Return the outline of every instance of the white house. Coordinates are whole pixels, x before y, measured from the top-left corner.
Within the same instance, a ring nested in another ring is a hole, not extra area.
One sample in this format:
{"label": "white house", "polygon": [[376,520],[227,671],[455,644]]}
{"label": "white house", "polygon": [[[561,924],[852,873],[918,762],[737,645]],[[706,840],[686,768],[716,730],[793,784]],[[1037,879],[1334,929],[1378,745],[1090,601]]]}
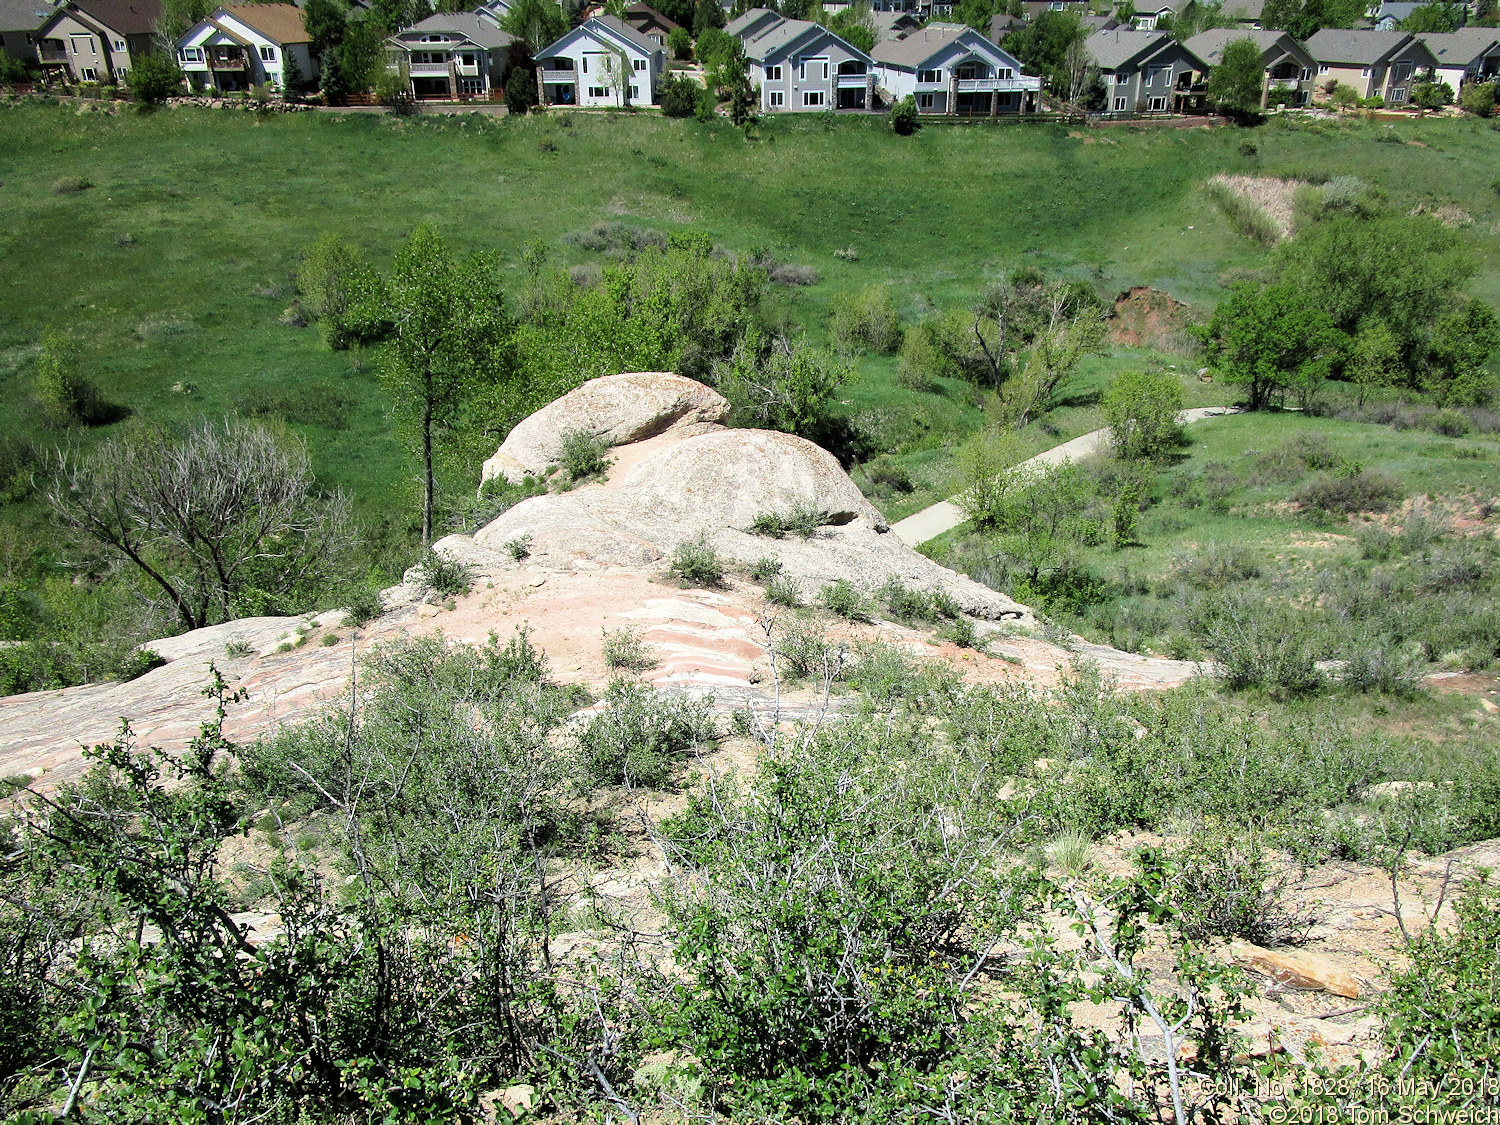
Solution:
{"label": "white house", "polygon": [[1449,85],[1456,94],[1467,83],[1490,81],[1500,74],[1500,28],[1466,27],[1450,33],[1420,33],[1415,37],[1426,46],[1437,61],[1436,79]]}
{"label": "white house", "polygon": [[312,83],[318,76],[317,60],[312,56],[301,10],[290,3],[269,3],[218,7],[177,40],[178,64],[194,88],[212,87],[222,92],[242,90],[261,85],[280,89],[294,83]]}
{"label": "white house", "polygon": [[537,58],[543,103],[587,107],[614,107],[629,104],[657,104],[657,87],[665,66],[665,50],[614,16],[602,14],[592,17],[538,53]]}
{"label": "white house", "polygon": [[873,49],[880,89],[894,101],[913,94],[920,113],[996,116],[1036,110],[1042,79],[1022,74],[1020,61],[969,27],[947,26],[913,31],[901,40],[878,42]]}
{"label": "white house", "polygon": [[788,19],[765,9],[753,8],[727,26],[725,32],[742,40],[752,84],[760,88],[761,110],[768,113],[869,109],[875,104],[876,62],[871,56],[820,25],[809,21]]}

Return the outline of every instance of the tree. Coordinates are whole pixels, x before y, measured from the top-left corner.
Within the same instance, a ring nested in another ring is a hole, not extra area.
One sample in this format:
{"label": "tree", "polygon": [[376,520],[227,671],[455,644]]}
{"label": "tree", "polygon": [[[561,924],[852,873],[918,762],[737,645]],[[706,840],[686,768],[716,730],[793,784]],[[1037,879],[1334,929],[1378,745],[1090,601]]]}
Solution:
{"label": "tree", "polygon": [[1274,397],[1292,388],[1313,386],[1325,379],[1341,352],[1345,338],[1326,309],[1307,300],[1305,291],[1294,285],[1284,282],[1260,287],[1242,284],[1217,308],[1203,334],[1210,363],[1218,366],[1229,381],[1246,385],[1250,410],[1269,407]]}
{"label": "tree", "polygon": [[828,28],[854,46],[867,53],[874,49],[876,38],[876,27],[868,4],[863,0],[856,1],[834,15],[827,22]]}
{"label": "tree", "polygon": [[524,40],[532,55],[555,40],[567,31],[567,21],[559,5],[551,0],[516,0],[502,20],[502,28],[511,34]]}
{"label": "tree", "polygon": [[692,40],[690,32],[685,27],[677,26],[668,35],[666,44],[676,60],[689,60],[692,55]]}
{"label": "tree", "polygon": [[1231,40],[1224,48],[1220,62],[1211,72],[1207,89],[1208,99],[1223,112],[1245,120],[1261,110],[1266,77],[1260,49],[1252,38]]}
{"label": "tree", "polygon": [[708,70],[707,87],[725,92],[728,96],[731,120],[737,126],[742,126],[752,118],[755,102],[755,90],[750,81],[748,63],[741,40],[726,36],[728,43],[719,49],[715,60]]}
{"label": "tree", "polygon": [[701,38],[704,32],[710,29],[723,29],[726,24],[725,14],[719,0],[696,0],[692,20],[692,29],[695,40]]}
{"label": "tree", "polygon": [[309,39],[309,49],[314,58],[318,59],[321,65],[325,64],[330,53],[342,43],[347,27],[348,17],[346,9],[340,0],[307,0],[303,9],[304,26]]}
{"label": "tree", "polygon": [[1017,429],[1054,407],[1060,391],[1075,374],[1084,356],[1100,352],[1106,335],[1103,315],[1097,306],[1076,306],[1066,285],[1049,289],[1046,323],[1035,335],[1024,367],[1019,375],[1007,382],[1002,393],[1002,405],[1007,417]]}
{"label": "tree", "polygon": [[1069,46],[1085,39],[1087,34],[1078,15],[1071,12],[1045,11],[1025,27],[1011,33],[1006,39],[1005,48],[1020,61],[1027,72],[1044,76],[1050,88],[1061,94],[1066,93],[1069,83],[1067,60]]}
{"label": "tree", "polygon": [[1490,363],[1500,346],[1500,319],[1486,303],[1475,298],[1439,321],[1434,330],[1428,356],[1426,386],[1439,406],[1475,404],[1486,401],[1497,379]]}
{"label": "tree", "polygon": [[1067,85],[1063,93],[1067,101],[1074,105],[1081,105],[1087,92],[1098,80],[1098,68],[1093,62],[1083,39],[1079,38],[1069,44],[1062,65],[1062,71],[1066,76]]}
{"label": "tree", "polygon": [[1397,339],[1383,320],[1372,319],[1361,328],[1352,346],[1346,372],[1357,388],[1357,405],[1362,408],[1366,397],[1371,390],[1396,384],[1404,374],[1405,368]]}
{"label": "tree", "polygon": [[914,95],[908,95],[893,104],[889,114],[889,123],[894,132],[903,136],[912,134],[920,125],[920,116]]}
{"label": "tree", "polygon": [[36,398],[46,420],[53,426],[64,427],[91,424],[101,419],[101,401],[96,387],[76,371],[76,348],[67,334],[50,328],[41,338],[42,349],[37,359],[34,387]]}
{"label": "tree", "polygon": [[662,78],[658,88],[658,101],[665,116],[681,118],[692,116],[695,111],[699,97],[704,88],[685,74],[669,73]]}
{"label": "tree", "polygon": [[817,430],[825,421],[827,406],[835,391],[854,377],[853,367],[832,353],[780,335],[767,339],[754,327],[746,332],[729,358],[714,365],[711,382],[730,400],[737,412],[761,426],[805,436]]}
{"label": "tree", "polygon": [[134,567],[169,600],[183,628],[191,630],[248,613],[292,612],[303,607],[337,576],[340,556],[350,537],[348,506],[341,495],[321,496],[315,486],[305,445],[253,424],[232,418],[177,434],[159,429],[111,440],[89,455],[59,454],[59,472],[47,496],[58,519],[88,545]]}
{"label": "tree", "polygon": [[1144,461],[1161,457],[1180,441],[1181,431],[1177,418],[1184,405],[1184,393],[1180,380],[1164,372],[1127,372],[1116,378],[1101,400],[1101,414],[1111,430],[1111,441],[1117,456],[1125,460]]}
{"label": "tree", "polygon": [[153,51],[136,60],[129,79],[130,87],[137,100],[146,106],[157,106],[174,94],[182,91],[184,75],[168,55]]}
{"label": "tree", "polygon": [[385,312],[393,327],[381,358],[381,376],[403,421],[414,429],[422,463],[422,543],[432,541],[436,492],[435,455],[438,444],[456,437],[466,419],[467,409],[506,372],[512,325],[505,314],[495,261],[481,254],[459,261],[435,231],[423,225],[411,233],[398,252],[384,288]]}
{"label": "tree", "polygon": [[508,48],[508,63],[510,70],[505,86],[504,95],[508,114],[526,114],[540,103],[535,70],[535,63],[529,46],[523,38],[514,38]]}
{"label": "tree", "polygon": [[1449,33],[1457,30],[1463,25],[1467,15],[1464,6],[1449,2],[1423,4],[1413,9],[1408,17],[1400,25],[1402,30],[1418,34]]}

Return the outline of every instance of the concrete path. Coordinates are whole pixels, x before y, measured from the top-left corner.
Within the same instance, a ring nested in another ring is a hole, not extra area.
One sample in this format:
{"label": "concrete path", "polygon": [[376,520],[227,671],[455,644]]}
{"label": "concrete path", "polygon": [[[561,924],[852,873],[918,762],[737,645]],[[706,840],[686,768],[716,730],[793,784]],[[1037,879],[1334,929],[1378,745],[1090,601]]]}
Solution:
{"label": "concrete path", "polygon": [[[914,547],[933,539],[964,522],[965,516],[951,500],[944,500],[893,524],[891,530],[901,541]],[[1053,447],[1018,464],[1017,468],[1055,467],[1070,461],[1081,460],[1104,450],[1110,431],[1106,428],[1090,432]],[[1178,421],[1182,424],[1238,413],[1238,407],[1210,407],[1185,410],[1178,415]]]}

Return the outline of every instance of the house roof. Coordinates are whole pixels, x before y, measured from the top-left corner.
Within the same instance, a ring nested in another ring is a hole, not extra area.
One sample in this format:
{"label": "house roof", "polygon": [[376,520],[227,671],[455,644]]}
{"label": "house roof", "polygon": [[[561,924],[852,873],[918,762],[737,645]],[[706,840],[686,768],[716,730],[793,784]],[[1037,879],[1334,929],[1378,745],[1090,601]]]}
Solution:
{"label": "house roof", "polygon": [[271,3],[225,6],[220,10],[249,27],[280,44],[305,43],[310,41],[303,19],[302,10],[291,4]]}
{"label": "house roof", "polygon": [[[877,43],[870,53],[877,62],[913,70],[922,62],[958,41],[969,28],[935,30],[930,27],[914,31],[903,39]],[[973,33],[993,50],[997,48]]]}
{"label": "house roof", "polygon": [[1225,17],[1233,19],[1259,22],[1262,18],[1265,4],[1265,0],[1225,0],[1221,9],[1221,14]]}
{"label": "house roof", "polygon": [[1305,45],[1309,53],[1320,63],[1346,63],[1366,66],[1377,63],[1404,46],[1413,38],[1410,33],[1399,31],[1356,30],[1326,28],[1318,31],[1306,41]]}
{"label": "house roof", "polygon": [[1273,30],[1252,30],[1237,28],[1208,29],[1183,41],[1186,47],[1209,65],[1218,65],[1222,60],[1223,52],[1230,42],[1247,39],[1254,42],[1264,58],[1269,52],[1276,51],[1306,55],[1286,32]]}
{"label": "house roof", "polygon": [[160,5],[158,0],[73,0],[70,4],[54,10],[53,15],[66,11],[70,8],[75,9],[110,30],[125,35],[137,35],[150,34],[160,19]]}
{"label": "house roof", "polygon": [[37,29],[52,15],[54,10],[47,0],[0,0],[0,31],[32,31]]}
{"label": "house roof", "polygon": [[648,20],[657,24],[669,32],[679,27],[677,23],[644,3],[635,3],[628,6],[625,10],[626,21],[637,20]]}
{"label": "house roof", "polygon": [[1500,43],[1500,28],[1465,27],[1453,32],[1419,34],[1415,37],[1430,50],[1440,65],[1446,67],[1467,66],[1492,52]]}
{"label": "house roof", "polygon": [[1085,41],[1085,48],[1100,68],[1106,70],[1116,69],[1143,55],[1156,51],[1171,41],[1171,36],[1163,31],[1139,31],[1121,27],[1116,29],[1092,32]]}
{"label": "house roof", "polygon": [[1388,0],[1380,5],[1374,17],[1378,21],[1388,17],[1397,21],[1402,21],[1409,17],[1416,9],[1427,6],[1426,2],[1408,2],[1408,0]]}
{"label": "house roof", "polygon": [[747,29],[768,16],[780,19],[779,14],[763,7],[753,7],[748,9],[741,15],[728,23],[723,30],[732,37],[742,37]]}
{"label": "house roof", "polygon": [[458,33],[482,48],[495,49],[508,46],[514,39],[512,35],[500,29],[491,21],[474,12],[453,12],[435,14],[397,32],[398,38],[412,32],[433,33]]}
{"label": "house roof", "polygon": [[[871,12],[871,18],[875,28],[877,39],[900,39],[919,26],[920,21],[910,13],[893,12]],[[1018,24],[1025,22],[1017,20]]]}
{"label": "house roof", "polygon": [[635,29],[616,17],[608,14],[599,14],[579,26],[584,27],[591,23],[599,25],[640,49],[649,56],[660,50],[659,46]]}
{"label": "house roof", "polygon": [[1099,15],[1089,14],[1080,17],[1080,25],[1087,31],[1106,31],[1115,29],[1124,26],[1111,15]]}

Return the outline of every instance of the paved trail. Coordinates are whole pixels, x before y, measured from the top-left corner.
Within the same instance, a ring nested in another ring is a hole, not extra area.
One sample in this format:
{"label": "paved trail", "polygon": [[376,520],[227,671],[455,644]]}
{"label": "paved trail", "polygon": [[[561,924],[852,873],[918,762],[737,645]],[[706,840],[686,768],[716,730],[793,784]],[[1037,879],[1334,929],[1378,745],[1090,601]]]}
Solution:
{"label": "paved trail", "polygon": [[[891,531],[903,542],[914,547],[937,537],[964,522],[964,515],[952,501],[945,500],[920,511],[892,525]],[[1109,429],[1099,429],[1067,441],[1021,462],[1018,468],[1052,467],[1071,461],[1081,460],[1102,450],[1108,438]],[[1239,412],[1235,407],[1210,407],[1185,410],[1178,415],[1179,422],[1185,424]]]}

